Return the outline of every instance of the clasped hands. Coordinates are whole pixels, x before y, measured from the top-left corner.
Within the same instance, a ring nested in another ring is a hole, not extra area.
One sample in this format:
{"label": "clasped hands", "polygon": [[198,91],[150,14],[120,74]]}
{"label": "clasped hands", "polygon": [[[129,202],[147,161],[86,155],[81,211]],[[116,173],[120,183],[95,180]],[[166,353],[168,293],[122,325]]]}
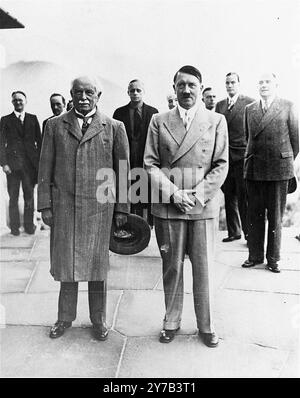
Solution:
{"label": "clasped hands", "polygon": [[[119,228],[126,224],[127,220],[127,214],[119,212],[115,212],[114,215],[114,220],[117,227],[118,228]],[[44,223],[49,226],[52,226],[53,222],[53,215],[51,209],[45,209],[43,210],[42,211],[42,218]]]}
{"label": "clasped hands", "polygon": [[182,212],[185,213],[189,211],[195,206],[196,202],[196,197],[193,195],[197,192],[196,191],[195,189],[186,189],[180,190],[180,189],[176,191],[171,195],[171,200],[174,205]]}

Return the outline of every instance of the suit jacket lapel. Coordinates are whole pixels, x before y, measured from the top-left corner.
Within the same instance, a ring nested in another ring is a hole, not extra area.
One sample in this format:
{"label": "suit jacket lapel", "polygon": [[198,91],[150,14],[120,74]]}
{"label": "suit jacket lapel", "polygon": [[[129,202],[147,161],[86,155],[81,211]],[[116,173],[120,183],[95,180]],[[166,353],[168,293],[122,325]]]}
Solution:
{"label": "suit jacket lapel", "polygon": [[235,116],[239,114],[239,112],[241,112],[243,104],[243,100],[242,102],[243,97],[242,96],[238,96],[238,98],[236,102],[232,108],[232,110],[230,111],[227,110],[227,115],[226,120],[227,118],[227,123],[229,124]]}
{"label": "suit jacket lapel", "polygon": [[[210,124],[204,111],[200,107],[197,111],[189,129],[184,136],[177,152],[172,159],[172,164],[189,151],[202,136],[207,130]],[[182,121],[181,122],[185,133],[184,125]]]}
{"label": "suit jacket lapel", "polygon": [[183,122],[180,116],[179,111],[177,107],[174,108],[171,112],[170,110],[168,123],[163,123],[166,128],[170,134],[177,144],[179,147],[181,143],[185,134],[186,134],[185,128],[183,124]]}
{"label": "suit jacket lapel", "polygon": [[[254,136],[256,136],[262,131],[263,131],[266,126],[267,125],[273,120],[280,111],[281,110],[279,98],[275,98],[271,105],[261,119]],[[258,101],[258,108],[261,108],[260,107],[260,101]],[[258,113],[260,109],[258,109]]]}
{"label": "suit jacket lapel", "polygon": [[[14,112],[11,115],[11,121],[14,127],[14,128],[19,136],[23,138],[24,136],[24,131],[22,125],[20,121],[16,116]],[[25,119],[24,120],[25,122]]]}

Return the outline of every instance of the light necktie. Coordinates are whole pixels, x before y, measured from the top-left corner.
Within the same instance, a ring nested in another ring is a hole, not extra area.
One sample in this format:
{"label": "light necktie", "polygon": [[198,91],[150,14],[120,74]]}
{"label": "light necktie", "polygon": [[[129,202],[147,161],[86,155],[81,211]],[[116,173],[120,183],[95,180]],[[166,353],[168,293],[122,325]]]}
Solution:
{"label": "light necktie", "polygon": [[185,129],[187,130],[188,128],[189,119],[190,119],[188,115],[188,111],[186,111],[184,116],[184,120],[183,121]]}
{"label": "light necktie", "polygon": [[264,101],[263,110],[264,115],[266,113],[268,109],[268,105],[267,101]]}
{"label": "light necktie", "polygon": [[228,110],[231,110],[234,105],[234,101],[231,99],[229,99],[228,102]]}

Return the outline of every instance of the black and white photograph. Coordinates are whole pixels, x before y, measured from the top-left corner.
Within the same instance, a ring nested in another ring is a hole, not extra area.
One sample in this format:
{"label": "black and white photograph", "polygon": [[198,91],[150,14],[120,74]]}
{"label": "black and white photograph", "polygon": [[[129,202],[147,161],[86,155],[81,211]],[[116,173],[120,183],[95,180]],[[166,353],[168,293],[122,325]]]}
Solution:
{"label": "black and white photograph", "polygon": [[206,379],[298,379],[300,375],[300,166],[299,141],[300,85],[300,0],[0,0],[0,379],[99,380],[97,392],[137,394],[141,392],[200,392],[200,381]]}

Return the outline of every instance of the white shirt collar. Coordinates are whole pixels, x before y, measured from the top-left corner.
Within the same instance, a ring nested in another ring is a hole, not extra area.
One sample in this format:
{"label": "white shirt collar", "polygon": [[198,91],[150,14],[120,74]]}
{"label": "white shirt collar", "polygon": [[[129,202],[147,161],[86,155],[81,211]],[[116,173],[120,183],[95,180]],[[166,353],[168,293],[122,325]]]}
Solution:
{"label": "white shirt collar", "polygon": [[19,112],[18,112],[14,110],[14,112],[17,118],[19,118],[21,114],[21,120],[23,121],[25,117],[25,111]]}
{"label": "white shirt collar", "polygon": [[184,121],[186,115],[191,119],[189,120],[193,120],[194,117],[200,105],[200,103],[196,103],[192,108],[188,109],[188,110],[182,107],[178,104],[177,105],[179,112],[180,116]]}
{"label": "white shirt collar", "polygon": [[274,100],[275,98],[275,96],[271,96],[273,97],[270,97],[266,100],[265,100],[262,98],[260,99],[262,107],[264,107],[265,103],[267,103],[267,106],[270,107],[270,106]]}
{"label": "white shirt collar", "polygon": [[229,103],[231,103],[235,104],[238,98],[239,94],[238,92],[237,95],[236,93],[233,97],[229,97],[229,95],[227,98]]}
{"label": "white shirt collar", "polygon": [[93,110],[88,113],[89,114],[84,115],[79,112],[74,108],[76,116],[79,115],[82,117],[87,118],[89,118],[95,114],[97,110],[97,107],[96,107],[92,109]]}

